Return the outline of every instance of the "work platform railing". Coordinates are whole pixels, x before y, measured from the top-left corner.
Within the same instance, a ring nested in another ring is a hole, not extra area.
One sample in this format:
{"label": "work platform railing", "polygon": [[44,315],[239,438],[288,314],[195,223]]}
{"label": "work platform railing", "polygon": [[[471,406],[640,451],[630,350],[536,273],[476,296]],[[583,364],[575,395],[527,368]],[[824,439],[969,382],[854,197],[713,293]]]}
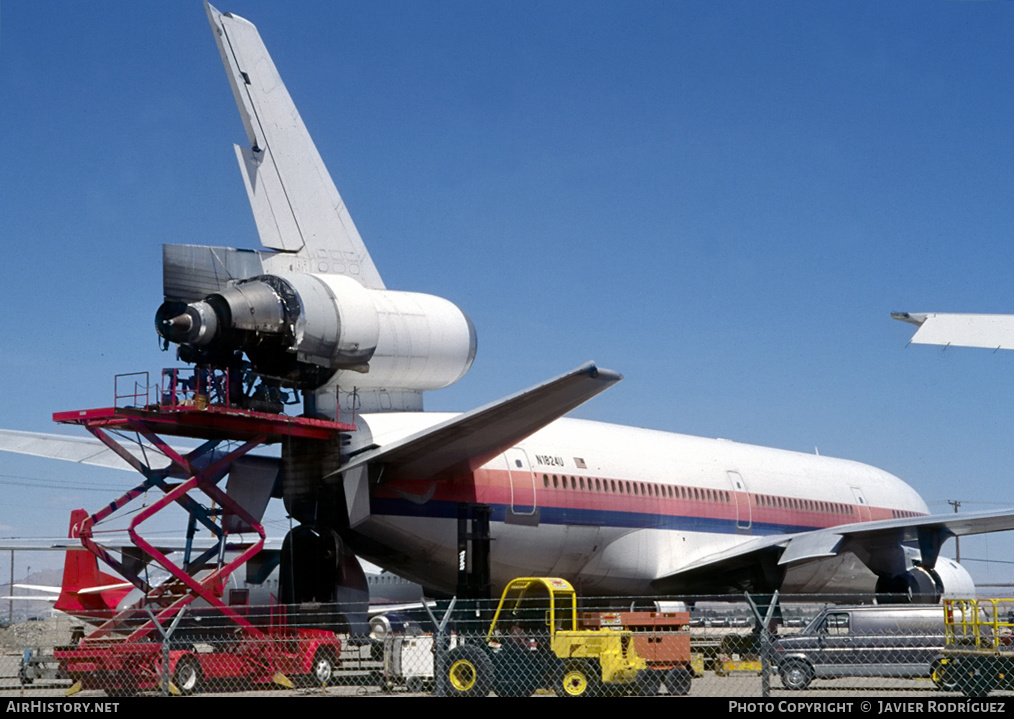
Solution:
{"label": "work platform railing", "polygon": [[209,407],[232,407],[246,409],[264,409],[269,407],[279,414],[285,406],[295,404],[296,393],[265,381],[264,377],[249,370],[186,367],[162,369],[156,382],[152,382],[149,372],[122,373],[114,376],[114,408],[143,408],[148,407],[205,409]]}

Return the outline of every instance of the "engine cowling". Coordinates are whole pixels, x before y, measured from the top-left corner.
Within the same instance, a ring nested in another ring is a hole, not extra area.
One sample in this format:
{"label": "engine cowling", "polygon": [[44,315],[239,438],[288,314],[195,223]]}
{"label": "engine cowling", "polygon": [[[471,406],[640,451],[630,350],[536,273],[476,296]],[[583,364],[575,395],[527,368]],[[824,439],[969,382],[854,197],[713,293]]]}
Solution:
{"label": "engine cowling", "polygon": [[895,601],[922,604],[938,604],[942,599],[956,597],[965,598],[977,596],[974,582],[965,568],[949,558],[939,557],[933,569],[917,565],[902,574],[887,579],[881,578],[877,584],[877,593],[879,601],[884,602]]}
{"label": "engine cowling", "polygon": [[262,275],[233,283],[197,302],[166,302],[155,317],[160,336],[180,345],[182,359],[222,366],[239,351],[246,354],[256,372],[278,378],[282,383],[304,389],[317,389],[338,384],[340,373],[353,372],[359,375],[350,383],[362,388],[400,388],[421,391],[446,387],[461,378],[470,367],[476,352],[476,335],[471,321],[455,304],[441,298],[418,293],[366,289],[348,276],[293,273]]}

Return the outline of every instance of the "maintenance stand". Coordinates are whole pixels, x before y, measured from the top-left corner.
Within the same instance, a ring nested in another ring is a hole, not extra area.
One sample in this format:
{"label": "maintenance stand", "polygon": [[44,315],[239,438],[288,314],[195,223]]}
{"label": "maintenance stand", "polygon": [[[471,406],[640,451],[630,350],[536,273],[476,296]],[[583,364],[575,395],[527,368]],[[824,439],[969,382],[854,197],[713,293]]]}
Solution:
{"label": "maintenance stand", "polygon": [[[143,596],[129,607],[113,609],[105,622],[74,645],[54,652],[66,674],[77,682],[72,689],[105,689],[109,694],[126,695],[157,687],[187,693],[197,690],[206,678],[242,677],[256,683],[275,682],[290,686],[286,674],[305,674],[325,684],[337,666],[341,646],[333,631],[287,627],[284,605],[272,605],[267,626],[252,622],[244,607],[222,601],[228,577],[264,547],[265,532],[259,518],[218,485],[239,459],[258,447],[292,438],[333,443],[356,426],[333,421],[255,411],[234,406],[229,400],[230,381],[226,370],[164,370],[156,400],[149,402],[147,373],[117,376],[114,407],[54,413],[57,423],[81,425],[144,476],[143,482],[81,520],[73,530],[83,546],[133,584]],[[230,628],[228,651],[197,652],[191,645],[177,650],[161,639],[170,636],[184,609],[200,599]],[[189,515],[182,564],[175,561],[137,531],[144,522],[175,503]],[[127,531],[131,544],[145,555],[143,564],[115,558],[101,543],[102,525],[131,502],[156,488],[164,495],[131,517]],[[154,587],[142,575],[149,560],[161,566],[172,578]],[[200,446],[184,453],[167,444],[164,435],[204,440]],[[198,523],[213,534],[211,546],[198,554],[194,541]],[[229,543],[230,534],[256,535],[254,542]],[[120,388],[131,381],[137,389],[121,393]],[[219,449],[225,443],[237,444],[234,449]],[[211,501],[212,508],[201,503],[202,495]]]}

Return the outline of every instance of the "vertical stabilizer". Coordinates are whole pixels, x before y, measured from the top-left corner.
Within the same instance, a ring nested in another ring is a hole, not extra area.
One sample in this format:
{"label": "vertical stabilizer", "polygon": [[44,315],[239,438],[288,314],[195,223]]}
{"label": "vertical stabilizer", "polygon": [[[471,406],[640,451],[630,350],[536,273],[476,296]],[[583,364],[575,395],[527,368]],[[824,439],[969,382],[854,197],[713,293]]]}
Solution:
{"label": "vertical stabilizer", "polygon": [[204,3],[250,144],[249,148],[235,148],[262,244],[281,253],[265,260],[266,269],[276,272],[302,272],[345,275],[372,289],[384,289],[384,284],[339,194],[254,25],[239,17],[221,13],[209,4]]}
{"label": "vertical stabilizer", "polygon": [[[60,594],[54,605],[55,609],[79,617],[107,618],[114,613],[120,600],[131,590],[123,580],[101,572],[94,554],[80,548],[66,551],[65,562]],[[77,529],[81,522],[90,515],[83,509],[75,509],[71,514],[68,537],[74,538],[78,536]]]}

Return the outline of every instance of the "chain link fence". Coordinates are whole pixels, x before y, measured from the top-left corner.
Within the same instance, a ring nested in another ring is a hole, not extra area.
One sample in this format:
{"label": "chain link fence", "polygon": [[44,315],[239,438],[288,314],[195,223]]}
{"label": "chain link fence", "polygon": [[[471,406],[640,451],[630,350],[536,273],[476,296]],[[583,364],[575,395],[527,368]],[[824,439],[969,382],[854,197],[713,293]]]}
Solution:
{"label": "chain link fence", "polygon": [[[245,631],[225,620],[193,609],[171,630],[149,633],[143,640],[89,635],[95,629],[62,617],[13,624],[0,629],[0,696],[51,697],[75,693],[79,696],[247,695],[270,691],[312,695],[571,696],[648,696],[779,697],[907,695],[957,698],[1011,690],[1014,605],[995,601],[961,607],[946,630],[944,606],[857,604],[855,598],[840,597],[833,603],[802,602],[792,597],[757,602],[691,597],[659,603],[653,598],[616,598],[581,604],[575,612],[544,593],[505,603],[497,614],[498,602],[447,602],[374,616],[369,637],[332,632],[333,611],[318,617],[304,608],[297,620],[255,622],[256,632]],[[277,607],[262,616],[277,618]]]}

